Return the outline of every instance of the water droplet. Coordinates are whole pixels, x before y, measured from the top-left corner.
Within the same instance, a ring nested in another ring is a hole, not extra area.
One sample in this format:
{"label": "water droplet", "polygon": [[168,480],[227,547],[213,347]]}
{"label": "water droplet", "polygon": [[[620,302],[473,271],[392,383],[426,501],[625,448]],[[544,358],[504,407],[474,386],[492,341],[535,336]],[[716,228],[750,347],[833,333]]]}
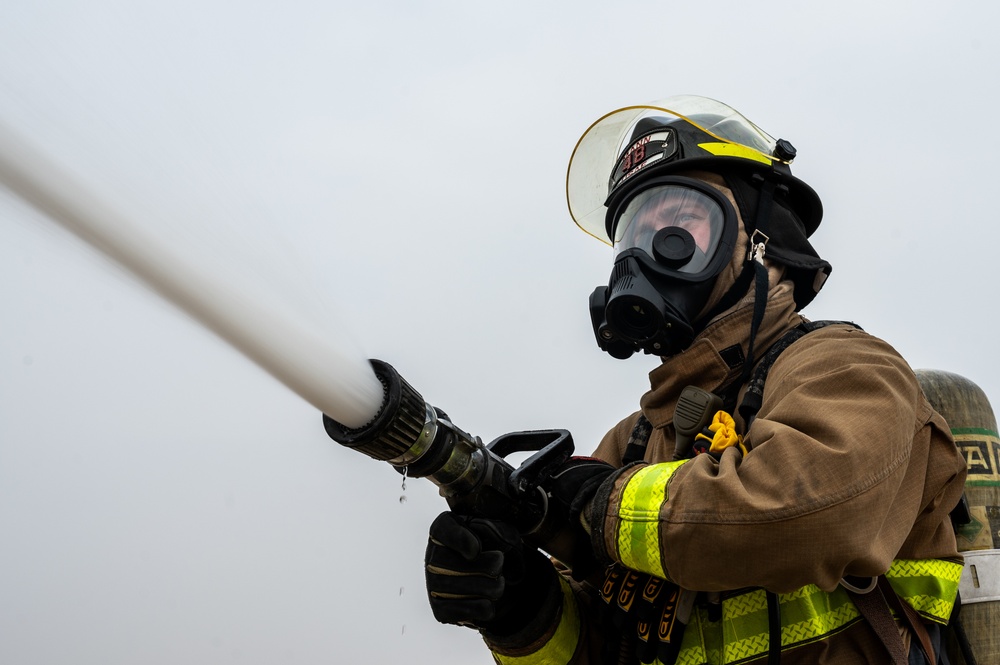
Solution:
{"label": "water droplet", "polygon": [[400,596],[402,595],[404,591],[404,587],[401,586],[399,590],[399,594]]}
{"label": "water droplet", "polygon": [[405,494],[399,497],[399,503],[402,504],[406,502],[407,500],[407,498]]}

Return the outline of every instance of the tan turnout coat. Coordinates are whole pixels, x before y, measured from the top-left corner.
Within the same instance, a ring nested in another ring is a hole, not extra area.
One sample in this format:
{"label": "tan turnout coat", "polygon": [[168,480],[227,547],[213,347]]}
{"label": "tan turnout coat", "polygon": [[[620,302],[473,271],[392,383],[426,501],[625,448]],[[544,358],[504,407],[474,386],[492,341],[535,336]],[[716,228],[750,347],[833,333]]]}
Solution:
{"label": "tan turnout coat", "polygon": [[[893,559],[960,558],[948,514],[964,490],[965,465],[942,418],[929,406],[910,367],[889,344],[849,325],[833,325],[808,334],[780,354],[766,381],[762,407],[748,432],[738,414],[733,414],[750,452],[743,458],[731,449],[718,461],[704,454],[681,466],[669,481],[669,496],[660,513],[660,553],[668,576],[683,588],[708,592],[758,587],[786,593],[811,583],[831,591],[845,575],[870,576],[885,573]],[[654,427],[644,459],[649,463],[670,461],[674,450],[673,412],[681,389],[690,384],[718,393],[739,379],[740,368],[730,368],[719,352],[735,344],[746,344],[753,305],[739,308],[713,323],[687,351],[670,358],[650,373],[651,390],[641,398],[641,411]],[[784,654],[783,664],[883,662],[888,656],[873,632],[862,622],[829,639]],[[757,337],[757,348],[763,351],[799,322],[787,283],[771,291],[766,316]],[[621,421],[601,442],[594,455],[619,467],[638,412]],[[584,626],[591,653],[581,653],[577,663],[594,663],[602,632],[597,626]],[[617,515],[615,493],[609,504],[597,508],[605,515],[605,534],[614,534]],[[578,595],[586,608],[592,601],[592,589],[581,588]],[[615,543],[609,535],[603,551],[613,559]],[[626,471],[618,480],[623,484],[631,474]]]}

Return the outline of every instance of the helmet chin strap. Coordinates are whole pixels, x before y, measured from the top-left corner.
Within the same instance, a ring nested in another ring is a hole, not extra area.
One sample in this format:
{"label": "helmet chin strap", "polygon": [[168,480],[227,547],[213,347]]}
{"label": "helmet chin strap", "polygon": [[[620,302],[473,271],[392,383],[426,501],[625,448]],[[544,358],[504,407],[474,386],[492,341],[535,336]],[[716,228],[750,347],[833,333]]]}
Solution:
{"label": "helmet chin strap", "polygon": [[755,359],[754,354],[754,347],[757,334],[765,313],[769,288],[769,280],[768,271],[764,263],[764,257],[768,240],[768,230],[775,190],[784,185],[777,185],[774,180],[766,179],[756,173],[753,180],[760,183],[760,188],[754,230],[749,240],[749,249],[748,262],[753,265],[755,286],[754,309],[748,343],[747,358],[742,371],[741,383],[746,383],[750,378]]}
{"label": "helmet chin strap", "polygon": [[741,384],[746,383],[750,378],[755,359],[754,352],[755,340],[766,309],[769,286],[769,280],[768,271],[763,262],[766,240],[753,244],[759,233],[755,231],[754,236],[751,240],[751,256],[750,260],[753,264],[755,288],[754,309],[749,337],[746,362],[743,367],[741,378]]}
{"label": "helmet chin strap", "polygon": [[731,308],[745,296],[753,281],[755,287],[754,308],[747,348],[747,355],[742,371],[741,384],[749,380],[754,363],[755,340],[766,310],[769,287],[769,278],[768,271],[763,261],[767,243],[769,239],[767,235],[775,191],[784,186],[755,173],[752,180],[759,185],[759,194],[753,229],[750,235],[747,259],[744,266],[733,285],[721,299],[719,303],[701,318],[699,327],[702,327],[721,313]]}

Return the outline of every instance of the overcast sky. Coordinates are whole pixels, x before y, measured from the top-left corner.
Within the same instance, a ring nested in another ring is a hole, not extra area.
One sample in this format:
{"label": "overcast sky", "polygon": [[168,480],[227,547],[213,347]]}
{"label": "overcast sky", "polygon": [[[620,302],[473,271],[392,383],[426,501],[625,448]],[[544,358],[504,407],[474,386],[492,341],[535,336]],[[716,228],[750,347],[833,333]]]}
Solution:
{"label": "overcast sky", "polygon": [[[961,373],[1000,401],[996,338],[998,216],[995,210],[1000,9],[993,2],[504,2],[260,2],[109,0],[87,3],[34,0],[0,8],[0,118],[81,175],[136,223],[223,270],[248,265],[246,289],[279,292],[359,358],[382,357],[462,428],[489,440],[514,429],[571,429],[580,452],[589,452],[607,429],[635,409],[654,359],[613,360],[594,344],[586,298],[610,274],[611,250],[576,229],[565,210],[564,176],[574,144],[591,122],[612,109],[683,93],[720,98],[799,151],[793,171],[820,192],[827,213],[813,243],[835,270],[806,316],[853,320],[893,344],[914,366]],[[475,632],[434,623],[423,591],[422,560],[427,525],[446,506],[429,481],[403,480],[390,468],[329,441],[314,407],[54,223],[0,190],[0,662],[14,664],[491,663]]]}

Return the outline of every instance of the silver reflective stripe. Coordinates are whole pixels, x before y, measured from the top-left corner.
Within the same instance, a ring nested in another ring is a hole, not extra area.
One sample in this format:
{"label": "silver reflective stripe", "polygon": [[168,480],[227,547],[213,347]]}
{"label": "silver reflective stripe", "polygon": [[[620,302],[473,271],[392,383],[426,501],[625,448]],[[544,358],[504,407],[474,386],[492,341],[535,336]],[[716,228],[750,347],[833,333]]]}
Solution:
{"label": "silver reflective stripe", "polygon": [[1000,550],[978,550],[961,552],[965,558],[963,571],[959,584],[960,597],[963,604],[968,604],[995,601],[1000,601]]}

